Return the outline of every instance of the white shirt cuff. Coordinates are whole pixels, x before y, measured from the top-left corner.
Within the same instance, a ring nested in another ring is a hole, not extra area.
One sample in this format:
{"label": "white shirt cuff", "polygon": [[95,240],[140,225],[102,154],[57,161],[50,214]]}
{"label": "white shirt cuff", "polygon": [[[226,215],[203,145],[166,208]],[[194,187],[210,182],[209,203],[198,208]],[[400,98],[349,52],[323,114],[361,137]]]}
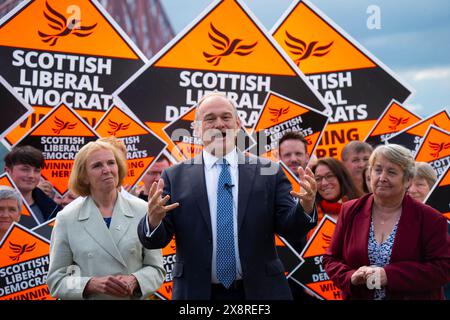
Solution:
{"label": "white shirt cuff", "polygon": [[146,217],[144,227],[144,232],[147,238],[150,238],[153,234],[159,227],[161,225],[161,221],[158,225],[154,230],[150,232],[150,227],[149,225],[147,215]]}

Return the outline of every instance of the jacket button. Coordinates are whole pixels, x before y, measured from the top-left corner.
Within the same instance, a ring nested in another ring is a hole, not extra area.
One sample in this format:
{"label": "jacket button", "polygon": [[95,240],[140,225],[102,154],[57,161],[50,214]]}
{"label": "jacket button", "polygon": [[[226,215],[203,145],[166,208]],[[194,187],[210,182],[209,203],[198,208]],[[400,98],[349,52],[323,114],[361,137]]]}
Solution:
{"label": "jacket button", "polygon": [[92,258],[93,257],[93,253],[89,252],[88,255],[89,258]]}

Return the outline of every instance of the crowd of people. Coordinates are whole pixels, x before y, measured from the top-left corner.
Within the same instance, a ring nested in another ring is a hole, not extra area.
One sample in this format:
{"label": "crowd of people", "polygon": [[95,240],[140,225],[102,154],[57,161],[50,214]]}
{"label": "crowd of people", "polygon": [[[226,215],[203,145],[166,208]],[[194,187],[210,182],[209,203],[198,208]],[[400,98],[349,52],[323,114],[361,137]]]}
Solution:
{"label": "crowd of people", "polygon": [[[40,177],[45,161],[40,151],[30,146],[16,146],[5,157],[5,169],[40,223],[56,218],[51,240],[50,263],[47,281],[52,296],[63,299],[145,299],[162,285],[165,273],[161,251],[175,236],[177,244],[176,257],[173,272],[173,299],[294,299],[305,300],[314,298],[295,283],[287,281],[282,263],[277,254],[274,235],[282,235],[300,254],[320,221],[326,214],[336,222],[336,228],[323,260],[327,274],[347,299],[444,299],[444,286],[450,282],[450,240],[447,221],[438,211],[423,203],[437,179],[435,170],[427,163],[415,162],[410,151],[399,145],[392,144],[373,147],[366,142],[352,141],[345,146],[339,159],[328,157],[318,159],[307,153],[307,140],[300,132],[287,132],[278,142],[278,157],[300,181],[301,192],[294,192],[280,166],[268,160],[243,153],[235,147],[236,135],[241,127],[234,103],[221,93],[205,95],[198,103],[196,117],[204,147],[203,152],[195,158],[173,166],[164,154],[152,165],[136,188],[121,185],[127,171],[125,146],[120,139],[104,138],[87,144],[77,153],[69,181],[69,191],[62,197],[55,195],[52,185]],[[12,223],[19,221],[22,199],[14,189],[0,186],[0,239]]]}

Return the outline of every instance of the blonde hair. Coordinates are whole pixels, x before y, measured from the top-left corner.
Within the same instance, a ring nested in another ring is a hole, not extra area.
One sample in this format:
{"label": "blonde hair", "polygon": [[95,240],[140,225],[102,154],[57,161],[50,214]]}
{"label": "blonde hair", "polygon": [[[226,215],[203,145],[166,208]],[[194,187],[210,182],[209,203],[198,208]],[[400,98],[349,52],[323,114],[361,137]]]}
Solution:
{"label": "blonde hair", "polygon": [[127,153],[126,146],[123,140],[121,139],[117,139],[116,137],[112,136],[108,137],[104,137],[97,140],[98,141],[105,142],[110,144],[116,148],[121,152],[123,153],[125,159],[127,159]]}
{"label": "blonde hair", "polygon": [[109,142],[99,140],[90,142],[80,149],[75,158],[71,174],[69,180],[69,190],[76,195],[83,196],[90,196],[90,186],[87,180],[86,162],[88,158],[93,152],[104,149],[110,150],[113,154],[118,167],[118,175],[119,179],[117,187],[121,185],[127,173],[127,167],[125,158],[123,152],[119,151],[119,149]]}
{"label": "blonde hair", "polygon": [[421,178],[425,179],[430,189],[432,188],[435,183],[437,179],[437,174],[436,172],[430,164],[425,162],[416,162],[415,165],[415,173],[414,178]]}
{"label": "blonde hair", "polygon": [[415,169],[414,164],[415,162],[413,157],[411,151],[400,145],[394,144],[389,144],[387,145],[381,145],[376,148],[371,155],[369,159],[369,170],[371,171],[376,160],[378,156],[383,156],[389,161],[401,167],[404,173],[403,182],[414,177]]}

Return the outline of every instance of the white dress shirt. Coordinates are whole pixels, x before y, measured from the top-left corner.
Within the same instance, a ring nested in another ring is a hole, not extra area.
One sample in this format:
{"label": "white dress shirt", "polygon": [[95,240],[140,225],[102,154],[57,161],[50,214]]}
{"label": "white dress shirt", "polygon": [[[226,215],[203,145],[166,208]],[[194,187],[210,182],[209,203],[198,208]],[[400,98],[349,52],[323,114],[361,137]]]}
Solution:
{"label": "white dress shirt", "polygon": [[[217,280],[216,267],[217,258],[216,254],[217,248],[217,193],[218,181],[221,170],[221,165],[216,163],[220,160],[203,149],[204,168],[206,187],[208,198],[210,212],[213,243],[212,262],[211,275],[212,283],[221,283]],[[242,269],[239,254],[238,231],[237,225],[238,225],[237,211],[238,205],[238,157],[236,147],[223,158],[231,165],[229,166],[232,184],[233,208],[233,225],[234,243],[236,262],[236,280],[242,279]]]}

